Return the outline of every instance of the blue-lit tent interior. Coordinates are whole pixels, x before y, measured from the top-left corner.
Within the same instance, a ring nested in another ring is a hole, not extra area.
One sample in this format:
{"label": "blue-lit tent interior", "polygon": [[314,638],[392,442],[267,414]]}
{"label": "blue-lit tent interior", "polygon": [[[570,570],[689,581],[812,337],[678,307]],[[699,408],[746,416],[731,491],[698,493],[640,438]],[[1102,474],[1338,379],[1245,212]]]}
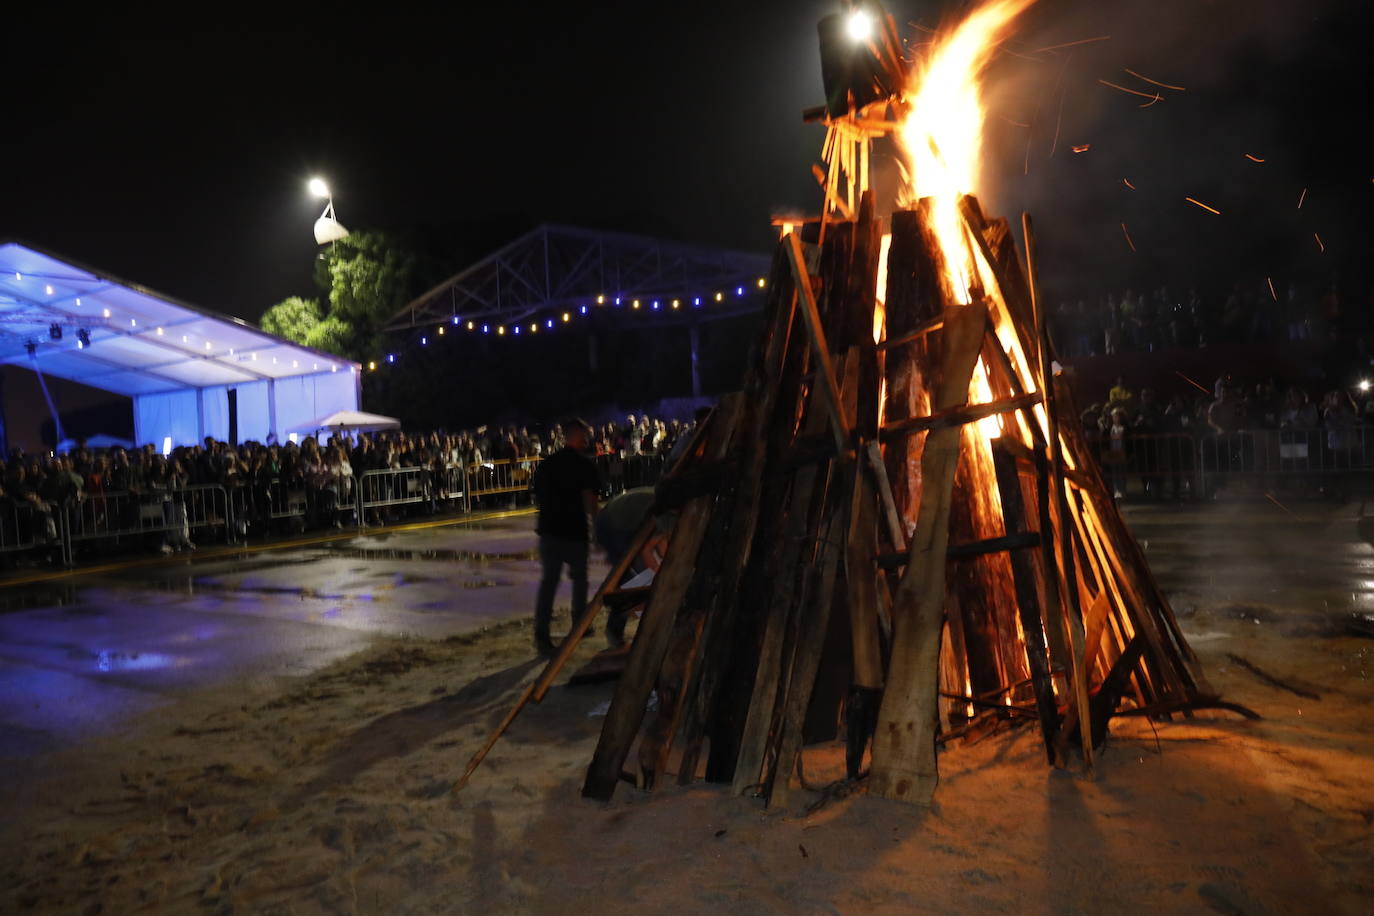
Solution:
{"label": "blue-lit tent interior", "polygon": [[207,436],[229,440],[232,420],[238,441],[265,441],[270,433],[283,442],[290,432],[310,425],[316,418],[359,407],[360,365],[271,335],[240,319],[219,316],[16,241],[0,243],[0,361],[126,396],[132,400],[136,442],[190,446]]}

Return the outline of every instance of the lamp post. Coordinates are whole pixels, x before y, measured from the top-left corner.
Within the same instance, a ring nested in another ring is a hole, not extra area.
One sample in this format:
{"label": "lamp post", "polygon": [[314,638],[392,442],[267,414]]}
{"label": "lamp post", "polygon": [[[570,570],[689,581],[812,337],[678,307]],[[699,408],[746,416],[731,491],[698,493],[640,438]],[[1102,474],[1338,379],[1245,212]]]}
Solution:
{"label": "lamp post", "polygon": [[310,179],[307,186],[309,193],[316,198],[327,200],[327,204],[321,215],[314,224],[314,237],[320,246],[348,237],[349,232],[335,217],[331,191],[326,182],[317,176]]}

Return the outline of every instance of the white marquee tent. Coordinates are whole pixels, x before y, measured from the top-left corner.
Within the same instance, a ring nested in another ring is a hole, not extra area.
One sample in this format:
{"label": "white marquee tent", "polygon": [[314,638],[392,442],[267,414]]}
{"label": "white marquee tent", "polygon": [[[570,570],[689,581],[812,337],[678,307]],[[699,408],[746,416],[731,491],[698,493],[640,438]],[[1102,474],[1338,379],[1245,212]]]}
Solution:
{"label": "white marquee tent", "polygon": [[360,365],[268,334],[241,319],[216,315],[18,242],[0,242],[0,361],[128,396],[133,400],[136,441],[161,445],[169,437],[174,445],[192,444],[207,436],[228,439],[231,402],[236,402],[238,439],[264,441],[270,433],[284,441],[288,432],[336,411],[359,408]]}

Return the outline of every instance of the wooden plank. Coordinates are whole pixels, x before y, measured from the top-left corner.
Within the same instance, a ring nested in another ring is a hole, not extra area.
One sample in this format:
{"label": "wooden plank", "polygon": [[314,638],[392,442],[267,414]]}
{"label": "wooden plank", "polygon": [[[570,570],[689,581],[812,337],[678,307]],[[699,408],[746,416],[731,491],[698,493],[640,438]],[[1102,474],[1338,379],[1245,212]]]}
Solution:
{"label": "wooden plank", "polygon": [[883,460],[879,444],[876,440],[871,439],[864,444],[864,453],[869,469],[873,476],[882,511],[882,516],[887,526],[890,543],[898,550],[904,550],[906,542],[905,535],[889,478],[886,465]]}
{"label": "wooden plank", "polygon": [[[676,617],[693,574],[698,553],[711,516],[714,500],[703,495],[683,509],[670,540],[663,563],[655,578],[654,593],[640,621],[625,673],[619,681],[582,788],[585,797],[609,801],[620,778],[622,767],[643,720],[647,702],[663,661]],[[708,458],[721,459],[735,437],[742,404],[742,396],[734,394],[723,399],[719,408],[723,420],[709,447]]]}
{"label": "wooden plank", "polygon": [[884,443],[921,431],[968,424],[992,416],[1024,409],[1041,402],[1043,396],[1038,392],[1030,392],[989,402],[964,406],[934,413],[924,417],[916,417],[884,425],[880,435]]}
{"label": "wooden plank", "polygon": [[[1055,763],[1055,745],[1059,721],[1045,639],[1044,626],[1036,587],[1034,559],[1023,552],[1012,551],[1010,557],[1018,610],[1026,655],[1033,682],[1039,720],[1049,762]],[[1005,528],[1009,535],[1028,528],[1016,460],[998,438],[992,442],[992,452]]]}
{"label": "wooden plank", "polygon": [[[922,456],[923,491],[909,564],[899,587],[894,614],[894,643],[886,690],[875,735],[870,779],[872,792],[883,797],[929,805],[939,778],[934,749],[938,707],[938,660],[944,612],[946,547],[948,542],[950,503],[960,444],[960,428],[952,427],[930,432]],[[941,371],[935,390],[935,409],[949,409],[965,402],[987,321],[986,306],[977,303],[946,309]]]}
{"label": "wooden plank", "polygon": [[845,416],[840,402],[837,378],[822,327],[799,236],[794,231],[785,240],[798,296],[799,309],[811,343],[822,401],[828,414],[838,452],[847,451],[851,425]]}

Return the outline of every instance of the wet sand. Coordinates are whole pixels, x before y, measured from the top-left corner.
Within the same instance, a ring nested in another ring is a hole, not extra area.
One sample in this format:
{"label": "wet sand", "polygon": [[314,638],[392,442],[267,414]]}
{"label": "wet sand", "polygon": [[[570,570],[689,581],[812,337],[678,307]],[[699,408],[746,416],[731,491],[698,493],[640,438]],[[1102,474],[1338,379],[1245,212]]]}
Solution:
{"label": "wet sand", "polygon": [[[598,912],[616,908],[661,912],[1095,912],[1133,909],[1219,913],[1368,912],[1374,909],[1373,641],[1345,626],[1374,592],[1374,548],[1364,538],[1356,507],[1245,505],[1131,512],[1131,519],[1215,687],[1265,716],[1259,723],[1212,711],[1167,723],[1117,719],[1094,779],[1048,769],[1031,730],[1002,733],[943,753],[937,805],[928,812],[855,794],[807,811],[820,797],[802,789],[792,809],[771,813],[712,784],[646,793],[623,785],[610,805],[583,802],[577,792],[601,722],[589,715],[610,697],[611,685],[557,688],[520,718],[462,794],[448,791],[468,758],[536,670],[527,620],[514,620],[451,636],[371,637],[370,646],[308,674],[184,692],[100,738],[7,762],[0,909],[6,912]],[[818,746],[805,754],[807,780],[819,785],[840,774],[842,751]],[[1242,658],[1314,700],[1263,680],[1231,656]],[[455,593],[453,602],[480,602],[487,591]]]}

